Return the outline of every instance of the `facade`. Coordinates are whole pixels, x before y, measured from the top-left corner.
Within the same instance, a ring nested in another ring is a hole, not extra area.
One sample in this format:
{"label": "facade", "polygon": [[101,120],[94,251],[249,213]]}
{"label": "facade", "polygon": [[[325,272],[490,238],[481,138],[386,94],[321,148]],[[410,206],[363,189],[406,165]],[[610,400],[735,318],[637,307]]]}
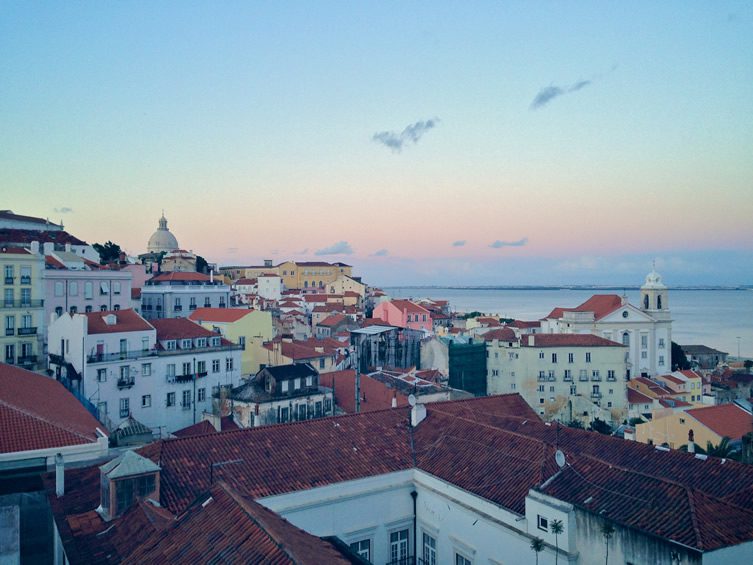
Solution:
{"label": "facade", "polygon": [[262,366],[269,366],[299,364],[310,364],[321,373],[341,370],[349,366],[350,354],[348,344],[329,339],[319,340],[320,339],[295,340],[288,338],[271,341],[264,344],[264,350],[259,357],[262,362]]}
{"label": "facade", "polygon": [[352,276],[352,267],[343,263],[338,262],[334,263],[320,262],[304,262],[288,261],[277,265],[277,274],[282,277],[283,286],[287,289],[311,290],[320,289],[323,293],[325,288],[336,280],[342,275]]}
{"label": "facade", "polygon": [[308,420],[333,415],[333,389],[320,386],[318,371],[307,363],[265,367],[251,379],[230,391],[226,398],[231,404],[233,418],[243,427],[249,427]]}
{"label": "facade", "polygon": [[197,257],[192,252],[176,248],[176,249],[166,253],[162,259],[161,270],[165,272],[196,272],[197,262]]}
{"label": "facade", "polygon": [[0,273],[3,293],[0,311],[4,330],[0,335],[0,361],[34,371],[45,369],[44,344],[46,323],[44,305],[44,287],[43,283],[44,259],[36,245],[31,249],[0,246]]}
{"label": "facade", "polygon": [[373,312],[372,317],[384,320],[390,325],[417,330],[421,330],[430,333],[433,331],[433,324],[431,312],[425,308],[409,300],[395,299],[394,300],[382,302],[375,306]]}
{"label": "facade", "polygon": [[701,369],[712,370],[718,366],[725,364],[729,353],[720,351],[704,345],[681,345],[687,359],[692,364],[690,365]]}
{"label": "facade", "polygon": [[273,300],[278,301],[281,299],[282,285],[282,278],[276,274],[264,273],[257,277],[257,295],[267,300]]}
{"label": "facade", "polygon": [[242,347],[241,362],[241,376],[255,375],[259,368],[261,349],[263,343],[273,338],[273,329],[271,313],[257,310],[234,308],[198,308],[189,315],[189,319],[201,325],[205,328],[220,335],[231,342],[236,343]]}
{"label": "facade", "polygon": [[147,244],[147,252],[150,254],[154,254],[167,253],[179,249],[178,241],[170,231],[167,224],[168,222],[163,213],[158,222],[158,228],[150,237]]}
{"label": "facade", "polygon": [[552,334],[537,334],[525,335],[518,339],[511,330],[507,328],[508,336],[499,336],[491,332],[486,336],[494,338],[487,342],[487,385],[489,394],[519,393],[538,414],[548,420],[557,418],[564,421],[579,420],[589,424],[596,418],[618,424],[627,418],[628,406],[625,382],[627,371],[625,358],[627,347],[594,335]]}
{"label": "facade", "polygon": [[371,325],[350,332],[351,342],[355,357],[354,366],[362,373],[367,373],[378,367],[405,368],[420,367],[421,359],[421,339],[424,332],[385,325]]}
{"label": "facade", "polygon": [[100,420],[112,430],[131,417],[151,429],[154,436],[161,436],[198,422],[203,412],[213,412],[212,395],[222,387],[235,386],[240,380],[240,347],[186,319],[156,320],[150,323],[131,310],[83,314],[64,314],[51,324],[49,332],[50,364],[58,378],[81,399],[95,406]]}
{"label": "facade", "polygon": [[172,272],[157,275],[148,280],[142,289],[141,298],[142,315],[148,320],[167,318],[179,318],[188,316],[199,307],[212,308],[226,308],[230,302],[230,287],[217,281],[211,276],[193,272]]}
{"label": "facade", "polygon": [[647,275],[644,285],[641,288],[641,301],[638,307],[629,304],[626,298],[615,295],[595,295],[584,303],[574,308],[555,308],[541,323],[542,333],[568,333],[583,334],[588,333],[621,343],[629,348],[628,365],[629,377],[650,376],[665,373],[671,370],[671,362],[672,322],[668,299],[668,290],[659,274],[653,271]]}
{"label": "facade", "polygon": [[[159,499],[161,511],[180,517],[189,509],[211,508],[200,495],[221,481],[311,535],[337,540],[371,563],[480,564],[525,563],[556,564],[650,563],[719,564],[753,560],[753,468],[739,463],[656,449],[651,446],[542,422],[517,394],[385,410],[164,441],[140,450],[142,456],[159,465]],[[66,555],[84,554],[120,529],[90,513],[102,503],[98,467],[68,471],[80,491],[55,501],[55,518]],[[66,526],[80,522],[85,515],[91,519],[86,533]],[[541,539],[541,553],[532,553],[531,542]],[[606,527],[612,534],[607,540],[601,533]],[[563,527],[556,534],[554,521]]]}

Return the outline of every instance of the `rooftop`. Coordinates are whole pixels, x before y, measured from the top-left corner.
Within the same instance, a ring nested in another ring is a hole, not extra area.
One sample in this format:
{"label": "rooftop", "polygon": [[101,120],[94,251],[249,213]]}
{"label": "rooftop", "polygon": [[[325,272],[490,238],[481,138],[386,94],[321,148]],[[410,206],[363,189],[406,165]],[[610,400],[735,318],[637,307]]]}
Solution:
{"label": "rooftop", "polygon": [[157,331],[157,338],[159,341],[207,337],[207,338],[217,336],[213,332],[186,318],[166,318],[160,319],[152,320],[152,324]]}
{"label": "rooftop", "polygon": [[197,309],[190,314],[188,318],[193,321],[200,323],[205,321],[209,322],[232,323],[238,321],[255,310],[244,308],[206,308],[202,307]]}
{"label": "rooftop", "polygon": [[[87,317],[88,323],[88,335],[98,334],[128,332],[143,331],[154,330],[153,326],[132,309],[127,309],[123,310],[98,312],[93,312],[82,314]],[[114,318],[115,324],[108,324],[106,320]]]}
{"label": "rooftop", "polygon": [[746,434],[753,431],[753,416],[735,403],[691,409],[685,412],[720,436],[729,438],[733,440],[739,439]]}

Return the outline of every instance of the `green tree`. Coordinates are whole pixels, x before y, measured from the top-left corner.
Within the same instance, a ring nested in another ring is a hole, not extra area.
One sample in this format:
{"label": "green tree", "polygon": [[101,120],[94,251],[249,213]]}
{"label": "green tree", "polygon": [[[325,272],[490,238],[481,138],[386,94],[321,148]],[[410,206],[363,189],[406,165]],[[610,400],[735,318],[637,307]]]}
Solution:
{"label": "green tree", "polygon": [[606,522],[601,526],[601,532],[605,540],[606,552],[605,565],[608,565],[609,553],[609,542],[613,536],[615,531],[614,527],[610,523]]}
{"label": "green tree", "polygon": [[672,370],[687,370],[691,368],[690,362],[687,359],[686,355],[684,351],[680,345],[673,341],[671,344],[671,360]]}
{"label": "green tree", "polygon": [[585,429],[583,423],[579,420],[573,419],[566,423],[567,427],[579,429]]}
{"label": "green tree", "polygon": [[612,431],[612,427],[605,421],[598,418],[595,418],[590,426],[590,430],[606,435],[611,435]]}
{"label": "green tree", "polygon": [[196,272],[206,274],[208,274],[208,264],[206,260],[201,256],[197,255],[196,258]]}
{"label": "green tree", "polygon": [[100,264],[106,264],[119,259],[122,251],[120,246],[108,240],[105,244],[96,243],[91,246],[100,254]]}
{"label": "green tree", "polygon": [[555,536],[555,545],[556,549],[555,558],[555,565],[559,564],[558,563],[559,548],[558,543],[558,536],[563,533],[564,529],[563,524],[561,520],[553,520],[551,524],[551,531]]}
{"label": "green tree", "polygon": [[730,438],[725,436],[722,439],[719,444],[715,446],[709,441],[707,441],[706,452],[708,455],[721,458],[729,458],[732,452],[732,447],[730,444]]}
{"label": "green tree", "polygon": [[536,564],[538,565],[539,559],[539,553],[543,550],[544,546],[544,542],[541,538],[535,537],[531,542],[530,547],[535,553],[536,560]]}
{"label": "green tree", "polygon": [[750,373],[751,368],[753,368],[753,360],[749,359],[746,359],[744,362],[744,366],[746,370]]}

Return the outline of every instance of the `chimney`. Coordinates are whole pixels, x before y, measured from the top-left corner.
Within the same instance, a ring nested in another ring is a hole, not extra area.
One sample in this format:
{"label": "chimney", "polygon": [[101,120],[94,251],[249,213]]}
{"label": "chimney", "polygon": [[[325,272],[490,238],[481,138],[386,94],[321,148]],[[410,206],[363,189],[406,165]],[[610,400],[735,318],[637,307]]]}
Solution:
{"label": "chimney", "polygon": [[692,429],[688,431],[688,439],[687,452],[690,453],[695,453],[694,433]]}
{"label": "chimney", "polygon": [[411,427],[417,427],[419,423],[425,419],[426,415],[426,408],[424,404],[415,403],[411,410]]}
{"label": "chimney", "polygon": [[212,268],[210,271],[210,283],[212,283],[214,282],[214,278],[213,273],[214,275],[214,271]]}
{"label": "chimney", "polygon": [[535,345],[535,336],[533,335],[529,335],[528,338],[528,346],[530,347],[534,347]]}
{"label": "chimney", "polygon": [[58,453],[55,457],[55,475],[56,489],[55,487],[56,496],[59,497],[63,496],[65,492],[64,483],[64,459],[62,454]]}
{"label": "chimney", "polygon": [[70,252],[72,251],[72,247],[70,243],[66,243],[65,246],[65,250],[66,252]]}
{"label": "chimney", "polygon": [[43,244],[43,252],[45,256],[51,255],[53,253],[54,249],[54,243],[50,242],[46,242],[44,243]]}
{"label": "chimney", "polygon": [[221,417],[220,415],[207,412],[203,412],[203,419],[209,421],[217,432],[221,432]]}
{"label": "chimney", "polygon": [[39,241],[32,241],[30,247],[31,252],[36,255],[37,254],[39,254],[40,245]]}
{"label": "chimney", "polygon": [[397,402],[396,391],[393,391],[393,396],[391,402],[391,406],[392,408],[396,408],[397,406]]}

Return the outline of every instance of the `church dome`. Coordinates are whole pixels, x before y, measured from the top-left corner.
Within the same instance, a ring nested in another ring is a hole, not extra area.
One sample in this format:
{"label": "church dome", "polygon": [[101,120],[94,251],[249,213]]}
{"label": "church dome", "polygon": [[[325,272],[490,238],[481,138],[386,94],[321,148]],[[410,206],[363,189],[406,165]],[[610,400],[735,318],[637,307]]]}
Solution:
{"label": "church dome", "polygon": [[167,226],[167,221],[163,214],[159,221],[159,226],[149,239],[147,246],[147,252],[152,253],[169,252],[180,248],[176,238],[169,230]]}
{"label": "church dome", "polygon": [[645,289],[666,289],[667,287],[663,284],[661,275],[653,269],[646,277],[645,282],[642,288]]}

